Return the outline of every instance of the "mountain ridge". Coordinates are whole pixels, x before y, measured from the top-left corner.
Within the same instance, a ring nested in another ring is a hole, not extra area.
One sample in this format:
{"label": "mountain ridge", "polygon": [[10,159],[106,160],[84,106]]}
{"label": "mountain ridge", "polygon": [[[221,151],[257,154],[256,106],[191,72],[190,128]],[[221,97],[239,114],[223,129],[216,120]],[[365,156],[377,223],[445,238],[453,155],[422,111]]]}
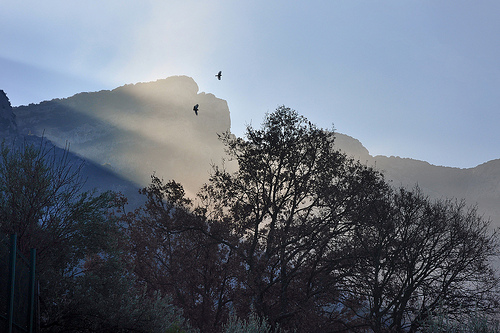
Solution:
{"label": "mountain ridge", "polygon": [[[370,155],[368,150],[357,140],[345,134],[336,133],[337,147],[348,155],[382,172],[387,180],[396,186],[413,187],[417,185],[428,195],[434,199],[442,199],[446,198],[464,200],[470,206],[476,206],[481,214],[490,219],[496,227],[500,227],[500,159],[488,161],[471,168],[462,168],[432,165],[428,162],[414,159],[395,156]],[[356,147],[356,143],[362,146]]]}
{"label": "mountain ridge", "polygon": [[32,133],[25,135],[20,133],[16,123],[16,118],[9,100],[5,92],[0,89],[0,137],[7,146],[7,148],[14,149],[22,149],[22,145],[33,145],[47,152],[53,153],[57,159],[63,159],[65,155],[68,168],[78,168],[81,164],[81,175],[83,183],[83,190],[88,191],[96,190],[99,192],[110,190],[123,193],[129,200],[130,206],[132,209],[141,205],[145,200],[138,195],[139,185],[118,175],[112,171],[80,156],[73,154],[66,145],[62,146],[58,146],[43,136],[38,136]]}
{"label": "mountain ridge", "polygon": [[[200,92],[197,84],[193,79],[185,76],[177,76],[150,82],[123,85],[112,90],[103,90],[92,93],[80,93],[64,99],[57,99],[27,106],[14,107],[20,133],[42,135],[60,146],[69,141],[73,152],[101,165],[105,165],[118,174],[139,184],[147,185],[153,173],[165,178],[173,178],[186,186],[192,195],[208,178],[211,163],[218,163],[224,151],[216,135],[230,130],[230,117],[227,102],[210,94]],[[200,105],[199,115],[195,115],[192,108],[196,104]]]}
{"label": "mountain ridge", "polygon": [[[12,108],[20,135],[31,135],[44,136],[60,147],[69,142],[74,153],[142,186],[147,185],[153,173],[161,178],[178,180],[185,186],[189,195],[194,195],[201,185],[208,180],[211,164],[219,164],[224,156],[224,148],[216,135],[230,130],[231,122],[229,109],[226,101],[208,93],[199,92],[199,87],[192,78],[185,76],[175,76],[155,81],[124,85],[111,90],[103,90],[96,92],[83,92],[64,99],[58,99]],[[396,186],[412,187],[416,184],[434,199],[451,198],[464,199],[468,205],[477,205],[479,212],[491,220],[495,226],[500,227],[500,169],[500,159],[485,162],[473,168],[459,168],[433,165],[425,161],[395,156],[372,156],[359,140],[342,133],[336,133],[335,146],[346,154],[383,172],[386,179]],[[192,109],[195,104],[200,104],[199,116],[195,115]],[[226,167],[235,167],[228,163]]]}

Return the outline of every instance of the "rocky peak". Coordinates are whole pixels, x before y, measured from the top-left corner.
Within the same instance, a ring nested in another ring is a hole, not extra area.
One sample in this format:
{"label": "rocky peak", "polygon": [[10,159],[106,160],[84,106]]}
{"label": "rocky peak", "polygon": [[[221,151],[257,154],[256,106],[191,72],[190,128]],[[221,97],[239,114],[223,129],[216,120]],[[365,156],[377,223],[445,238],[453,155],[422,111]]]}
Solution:
{"label": "rocky peak", "polygon": [[5,137],[15,135],[17,134],[17,128],[15,115],[12,108],[11,104],[6,94],[3,90],[0,90],[0,136]]}
{"label": "rocky peak", "polygon": [[[14,108],[20,133],[26,135],[32,134],[45,137],[61,148],[70,143],[71,151],[84,158],[97,164],[104,165],[122,176],[144,186],[150,183],[152,173],[166,179],[174,179],[182,183],[191,194],[195,194],[207,179],[213,163],[219,163],[224,155],[224,148],[217,135],[230,130],[230,115],[227,102],[208,93],[199,92],[199,87],[192,78],[185,76],[176,76],[151,82],[129,84],[110,90],[80,93],[71,97]],[[198,103],[200,108],[198,116],[193,111],[193,107]]]}

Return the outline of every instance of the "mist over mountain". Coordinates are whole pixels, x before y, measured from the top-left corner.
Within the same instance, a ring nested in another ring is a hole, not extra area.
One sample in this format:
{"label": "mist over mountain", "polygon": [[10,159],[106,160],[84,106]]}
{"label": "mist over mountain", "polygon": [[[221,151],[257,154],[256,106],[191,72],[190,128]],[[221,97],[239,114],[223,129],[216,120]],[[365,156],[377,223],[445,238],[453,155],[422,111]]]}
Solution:
{"label": "mist over mountain", "polygon": [[356,139],[344,134],[337,133],[335,142],[338,148],[350,156],[383,172],[386,179],[396,186],[403,186],[411,188],[417,184],[426,194],[435,199],[454,198],[458,200],[465,200],[468,205],[477,205],[478,212],[486,218],[490,218],[493,225],[500,227],[500,159],[492,160],[472,168],[460,168],[436,166],[424,161],[392,156],[372,156],[366,148]]}
{"label": "mist over mountain", "polygon": [[[104,166],[124,177],[142,185],[148,184],[153,173],[164,179],[174,179],[184,185],[193,195],[208,178],[211,163],[219,163],[224,152],[216,134],[230,130],[230,118],[227,102],[212,95],[198,92],[198,86],[192,78],[181,76],[145,83],[140,83],[122,86],[110,91],[102,91],[90,93],[81,93],[65,99],[57,99],[15,108],[19,132],[25,135],[34,134],[39,136],[43,135],[60,147],[68,141],[73,152],[100,165]],[[199,104],[198,117],[193,111],[194,104]]]}
{"label": "mist over mountain", "polygon": [[27,135],[22,134],[18,129],[16,122],[16,118],[6,93],[0,89],[0,140],[10,149],[16,149],[25,144],[29,145],[33,144],[36,147],[40,147],[50,154],[54,154],[57,160],[61,160],[65,155],[67,164],[72,168],[77,168],[83,165],[81,169],[81,176],[84,183],[83,190],[94,190],[101,191],[112,190],[122,193],[129,198],[130,207],[137,207],[144,201],[138,194],[138,189],[141,187],[136,183],[117,174],[107,168],[101,166],[92,161],[77,155],[68,150],[65,144],[59,146],[55,145],[45,137],[38,136],[31,133]]}
{"label": "mist over mountain", "polygon": [[[101,172],[144,186],[148,184],[152,173],[166,180],[174,179],[185,186],[189,195],[193,195],[208,178],[212,163],[219,164],[224,154],[224,148],[216,135],[231,129],[230,114],[226,101],[209,94],[201,92],[193,79],[185,76],[177,76],[153,82],[126,85],[113,90],[79,94],[63,99],[56,99],[14,108],[12,114],[4,114],[0,95],[0,136],[15,131],[20,137],[43,136],[59,147],[64,147],[68,141],[72,152],[89,161]],[[348,135],[337,133],[335,142],[338,148],[347,154],[384,172],[386,179],[397,186],[401,185],[411,187],[417,184],[433,198],[450,198],[465,199],[468,205],[477,205],[479,213],[492,220],[495,226],[500,227],[500,160],[493,160],[472,168],[464,169],[431,165],[427,162],[401,157],[372,156],[362,143]],[[199,104],[199,116],[193,113],[194,104]]]}

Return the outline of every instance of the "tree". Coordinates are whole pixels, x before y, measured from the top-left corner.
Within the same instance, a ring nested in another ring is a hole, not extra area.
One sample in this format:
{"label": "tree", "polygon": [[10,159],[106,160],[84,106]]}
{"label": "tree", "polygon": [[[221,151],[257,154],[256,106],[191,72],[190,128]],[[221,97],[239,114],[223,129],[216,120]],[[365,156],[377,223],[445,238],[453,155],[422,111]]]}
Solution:
{"label": "tree", "polygon": [[84,266],[85,274],[80,274],[76,277],[72,288],[64,295],[66,301],[58,315],[57,320],[52,320],[52,325],[46,327],[47,331],[54,332],[107,332],[176,333],[187,332],[189,328],[184,322],[181,311],[172,304],[170,296],[157,291],[152,294],[148,294],[146,289],[138,283],[137,279],[127,261],[123,260],[122,256],[114,254],[104,256],[98,255],[86,261]]}
{"label": "tree", "polygon": [[238,163],[238,170],[233,174],[215,166],[209,182],[200,190],[194,207],[193,201],[185,198],[182,186],[174,181],[163,183],[158,177],[152,176],[152,184],[142,191],[147,198],[145,208],[130,215],[127,221],[132,241],[137,275],[152,289],[172,294],[175,304],[183,309],[185,315],[196,326],[205,331],[219,327],[234,313],[245,319],[253,311],[262,318],[267,318],[273,326],[306,330],[325,329],[336,325],[343,315],[337,306],[338,285],[349,268],[350,252],[345,245],[347,235],[352,228],[351,212],[365,202],[374,191],[381,191],[387,187],[380,174],[335,150],[333,133],[316,127],[291,109],[280,106],[273,114],[268,114],[261,130],[247,127],[247,140],[237,139],[228,133],[221,135],[221,139],[226,146],[229,157]]}
{"label": "tree", "polygon": [[219,332],[229,316],[229,304],[233,299],[233,290],[235,286],[234,275],[238,268],[238,263],[231,249],[208,235],[208,229],[213,236],[218,232],[218,224],[205,221],[191,212],[191,201],[184,197],[185,193],[181,185],[173,181],[165,183],[159,178],[153,175],[151,184],[141,191],[147,198],[145,206],[128,215],[126,221],[135,273],[151,294],[158,292],[171,295],[173,304],[183,309],[183,313],[192,325],[204,332]]}
{"label": "tree", "polygon": [[242,320],[234,316],[231,317],[227,323],[224,328],[224,333],[271,333],[272,331],[271,327],[265,319],[260,319],[255,313],[251,313],[248,320]]}
{"label": "tree", "polygon": [[498,307],[497,301],[499,281],[491,266],[491,261],[498,252],[498,245],[496,233],[491,234],[489,223],[477,215],[475,209],[467,208],[464,203],[450,200],[440,200],[432,201],[417,188],[412,191],[401,188],[387,194],[382,200],[371,202],[367,209],[361,211],[353,239],[354,247],[358,249],[355,274],[351,275],[346,286],[346,293],[355,295],[365,303],[367,309],[357,313],[364,318],[364,323],[375,332],[404,331],[416,332],[423,324],[441,311],[445,311],[450,319],[459,320],[470,312],[477,311],[486,314]]}
{"label": "tree", "polygon": [[[102,332],[118,332],[133,329],[138,332],[155,330],[145,328],[137,319],[147,314],[152,322],[159,318],[152,318],[155,313],[160,316],[170,313],[166,306],[168,299],[157,294],[154,298],[144,296],[141,290],[135,288],[135,277],[127,273],[128,262],[123,250],[124,235],[116,218],[111,215],[117,194],[109,192],[82,191],[84,181],[81,176],[82,163],[70,160],[67,149],[59,150],[43,139],[39,144],[25,142],[21,145],[2,143],[0,151],[0,232],[6,234],[18,234],[18,249],[27,256],[30,248],[37,248],[37,276],[40,282],[41,326],[43,330],[52,331],[92,332],[94,326]],[[173,316],[166,316],[160,327],[164,327]],[[117,303],[109,307],[113,300]]]}
{"label": "tree", "polygon": [[0,231],[7,234],[16,233],[18,237],[19,249],[26,255],[30,248],[37,248],[38,262],[37,267],[41,281],[49,281],[62,273],[69,275],[75,273],[73,269],[84,259],[87,253],[98,252],[111,245],[109,235],[117,230],[113,223],[107,223],[106,215],[113,198],[110,191],[98,195],[94,193],[81,191],[83,184],[80,174],[82,162],[74,163],[69,160],[67,150],[60,152],[43,140],[38,146],[33,143],[25,143],[19,147],[9,146],[3,141],[0,152]]}
{"label": "tree", "polygon": [[156,290],[172,294],[174,303],[203,331],[218,331],[228,319],[238,322],[256,314],[260,323],[266,320],[272,330],[323,331],[416,331],[424,321],[434,316],[438,305],[460,316],[458,301],[470,309],[474,305],[486,310],[494,307],[494,293],[499,283],[488,262],[496,252],[496,236],[488,234],[488,223],[461,203],[455,204],[451,201],[431,201],[419,192],[392,188],[379,172],[352,159],[334,148],[334,132],[318,128],[289,108],[281,107],[267,115],[260,130],[248,126],[245,140],[226,133],[220,136],[226,147],[229,160],[238,164],[238,169],[232,173],[221,167],[214,166],[208,183],[203,186],[195,201],[186,198],[181,184],[172,181],[165,183],[154,175],[152,184],[142,191],[147,197],[146,207],[128,217],[137,274],[152,292]]}
{"label": "tree", "polygon": [[379,173],[349,158],[334,148],[334,133],[316,127],[295,111],[283,106],[267,116],[262,128],[257,130],[248,125],[245,140],[226,134],[221,137],[226,146],[229,157],[238,163],[238,170],[232,174],[215,166],[209,182],[198,195],[207,219],[217,221],[230,226],[234,241],[223,240],[243,261],[246,272],[240,280],[245,284],[241,291],[250,306],[254,307],[257,314],[285,328],[317,329],[323,325],[331,325],[339,315],[336,308],[337,287],[349,268],[350,255],[344,244],[352,226],[351,214],[375,192],[384,190],[387,186]]}

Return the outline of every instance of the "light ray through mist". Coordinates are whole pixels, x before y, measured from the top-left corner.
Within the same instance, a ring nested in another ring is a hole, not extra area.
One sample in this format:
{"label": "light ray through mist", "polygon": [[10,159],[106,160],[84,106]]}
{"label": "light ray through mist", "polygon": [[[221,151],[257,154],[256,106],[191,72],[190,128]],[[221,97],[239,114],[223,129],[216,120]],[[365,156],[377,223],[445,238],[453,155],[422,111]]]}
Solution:
{"label": "light ray through mist", "polygon": [[[267,2],[262,0],[246,3],[217,0],[209,2],[172,0],[63,2],[59,0],[40,2],[29,0],[21,2],[5,1],[0,3],[3,24],[8,29],[0,29],[0,89],[5,90],[14,106],[69,96],[79,92],[112,89],[124,84],[153,81],[176,75],[190,75],[198,84],[201,90],[226,100],[230,108],[233,133],[242,137],[247,123],[260,123],[266,111],[271,111],[281,104],[297,110],[319,126],[330,129],[333,123],[338,131],[359,139],[373,155],[392,155],[423,160],[439,165],[471,167],[500,157],[496,142],[500,141],[500,132],[497,128],[500,121],[500,45],[497,41],[500,32],[499,3],[490,1],[478,3],[418,2],[387,1],[383,3],[352,1]],[[223,81],[216,80],[213,75],[221,69],[224,73]],[[33,69],[33,75],[22,74]]]}

